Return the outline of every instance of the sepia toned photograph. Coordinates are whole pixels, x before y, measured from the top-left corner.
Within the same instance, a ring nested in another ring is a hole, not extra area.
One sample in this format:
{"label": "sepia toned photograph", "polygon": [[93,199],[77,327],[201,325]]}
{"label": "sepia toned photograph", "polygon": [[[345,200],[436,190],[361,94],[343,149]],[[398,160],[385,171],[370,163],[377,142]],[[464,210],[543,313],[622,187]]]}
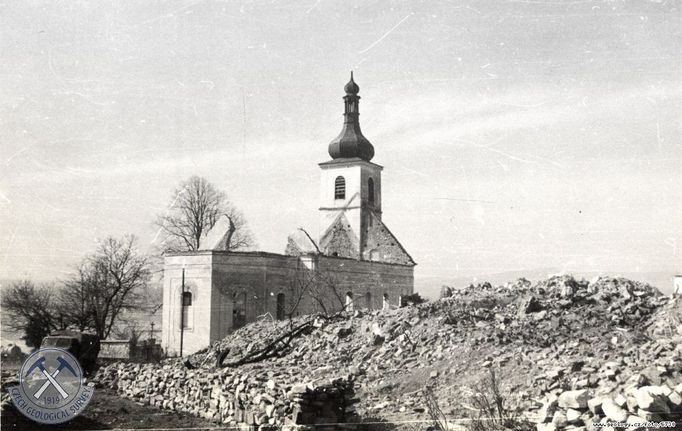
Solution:
{"label": "sepia toned photograph", "polygon": [[601,431],[682,429],[682,0],[71,0],[0,1],[0,430],[523,431]]}

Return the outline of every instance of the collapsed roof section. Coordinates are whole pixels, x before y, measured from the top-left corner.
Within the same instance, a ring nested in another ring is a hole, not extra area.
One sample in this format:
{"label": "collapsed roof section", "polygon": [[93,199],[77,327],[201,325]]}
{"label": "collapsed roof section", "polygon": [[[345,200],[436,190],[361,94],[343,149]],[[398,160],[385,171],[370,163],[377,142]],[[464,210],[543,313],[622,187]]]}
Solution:
{"label": "collapsed roof section", "polygon": [[228,250],[227,246],[231,233],[231,223],[229,217],[223,213],[218,219],[214,225],[202,238],[200,250]]}
{"label": "collapsed roof section", "polygon": [[300,229],[289,236],[285,254],[290,255],[321,254],[328,256],[350,258],[361,260],[410,266],[416,265],[414,261],[397,239],[376,214],[370,211],[367,220],[363,223],[362,242],[361,248],[358,235],[352,229],[343,211],[342,211],[321,237],[318,246],[304,230]]}

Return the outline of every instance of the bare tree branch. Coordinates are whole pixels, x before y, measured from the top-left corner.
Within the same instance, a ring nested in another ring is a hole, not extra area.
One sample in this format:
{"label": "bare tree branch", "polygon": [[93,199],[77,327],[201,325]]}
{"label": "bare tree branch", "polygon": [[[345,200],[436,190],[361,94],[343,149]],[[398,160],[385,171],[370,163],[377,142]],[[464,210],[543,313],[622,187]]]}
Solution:
{"label": "bare tree branch", "polygon": [[29,347],[39,347],[43,337],[49,334],[52,330],[63,329],[65,322],[53,298],[54,286],[36,286],[32,281],[24,280],[14,283],[2,296],[2,309],[8,318],[3,320],[3,324],[14,330],[24,332],[23,338]]}
{"label": "bare tree branch", "polygon": [[324,271],[318,269],[312,270],[302,269],[292,284],[291,290],[293,298],[289,306],[288,317],[293,317],[303,301],[306,299],[313,301],[317,307],[325,316],[329,316],[333,313],[343,311],[347,308],[344,298],[338,290],[338,284],[332,275]]}
{"label": "bare tree branch", "polygon": [[65,301],[69,301],[75,298],[82,307],[74,322],[83,328],[87,326],[92,328],[102,339],[108,337],[123,311],[142,308],[142,294],[146,289],[150,273],[147,257],[139,254],[135,246],[136,240],[134,236],[126,236],[120,239],[110,237],[103,241],[95,253],[85,258],[79,269],[78,274],[65,285]]}

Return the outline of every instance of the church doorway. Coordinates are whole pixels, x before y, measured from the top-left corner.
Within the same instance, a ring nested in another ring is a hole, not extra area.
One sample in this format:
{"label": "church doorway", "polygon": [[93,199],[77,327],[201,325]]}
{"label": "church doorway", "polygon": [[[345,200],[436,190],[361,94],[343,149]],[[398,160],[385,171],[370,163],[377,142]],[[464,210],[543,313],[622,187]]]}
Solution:
{"label": "church doorway", "polygon": [[277,296],[276,315],[277,320],[284,320],[286,316],[285,309],[285,294],[280,292]]}

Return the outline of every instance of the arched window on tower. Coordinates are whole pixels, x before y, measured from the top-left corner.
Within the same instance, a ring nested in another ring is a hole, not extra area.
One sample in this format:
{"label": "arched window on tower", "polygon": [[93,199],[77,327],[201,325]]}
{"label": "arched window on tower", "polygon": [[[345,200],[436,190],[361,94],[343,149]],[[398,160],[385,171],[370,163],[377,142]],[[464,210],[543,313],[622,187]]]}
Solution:
{"label": "arched window on tower", "polygon": [[368,201],[369,205],[373,206],[375,202],[375,195],[374,182],[372,178],[368,178]]}
{"label": "arched window on tower", "polygon": [[342,176],[338,176],[335,180],[335,186],[334,193],[335,199],[345,199],[346,193],[346,187],[345,178]]}

